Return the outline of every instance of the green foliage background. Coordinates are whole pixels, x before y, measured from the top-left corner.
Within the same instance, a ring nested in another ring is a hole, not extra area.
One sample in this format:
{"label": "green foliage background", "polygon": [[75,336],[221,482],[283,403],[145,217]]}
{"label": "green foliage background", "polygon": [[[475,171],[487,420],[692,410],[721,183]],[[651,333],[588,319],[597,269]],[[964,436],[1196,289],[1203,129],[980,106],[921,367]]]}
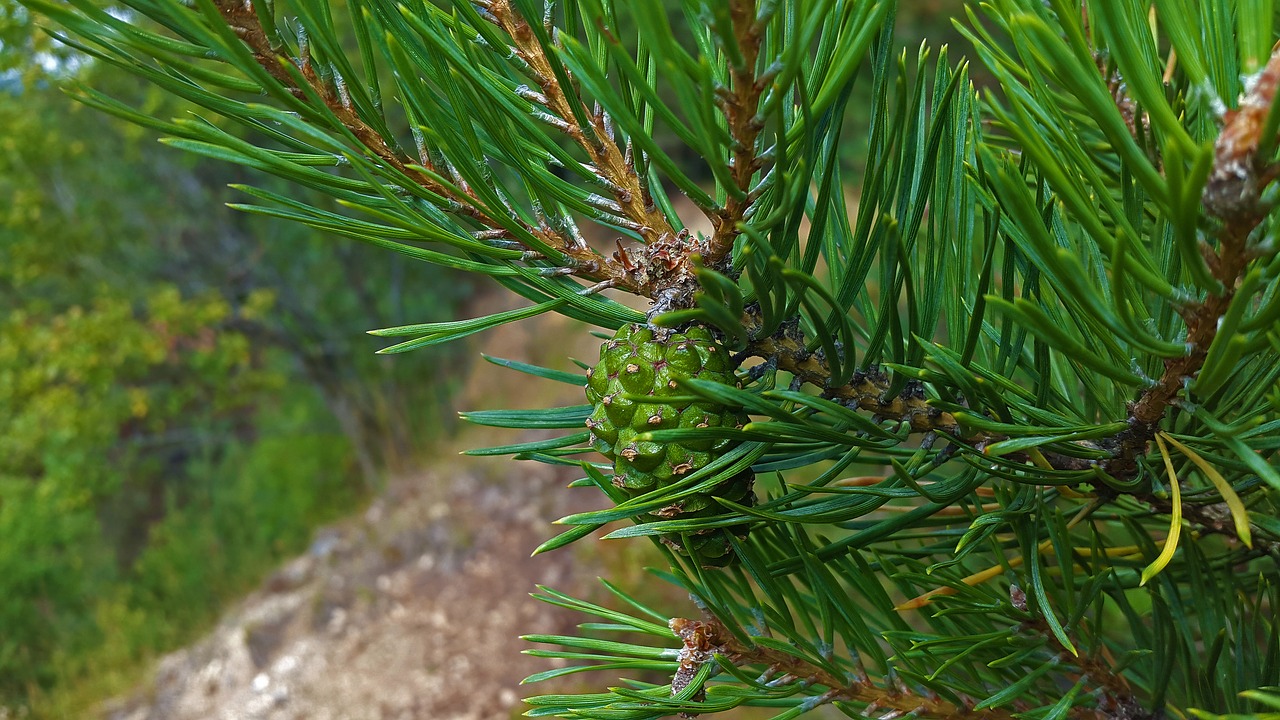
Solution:
{"label": "green foliage background", "polygon": [[[105,66],[85,65],[35,32],[25,11],[5,1],[0,11],[0,209],[0,707],[30,705],[39,716],[78,716],[89,704],[136,682],[147,660],[196,636],[226,603],[251,588],[280,559],[304,549],[314,527],[357,508],[386,473],[414,462],[443,427],[440,401],[458,376],[444,350],[393,363],[372,354],[377,344],[361,334],[380,318],[397,322],[428,307],[435,313],[468,297],[470,285],[440,281],[440,272],[347,243],[337,246],[293,225],[223,209],[242,173],[230,167],[173,152],[156,143],[153,134],[80,106],[57,88],[71,73],[164,114],[181,115],[184,106]],[[414,288],[401,294],[369,293],[372,285]]]}

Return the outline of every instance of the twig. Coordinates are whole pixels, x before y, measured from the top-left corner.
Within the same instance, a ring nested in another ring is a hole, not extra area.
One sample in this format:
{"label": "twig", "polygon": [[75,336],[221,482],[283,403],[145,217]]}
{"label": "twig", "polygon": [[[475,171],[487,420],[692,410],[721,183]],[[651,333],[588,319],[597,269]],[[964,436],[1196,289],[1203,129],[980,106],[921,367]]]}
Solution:
{"label": "twig", "polygon": [[[748,347],[746,355],[764,358],[801,381],[821,388],[823,396],[872,413],[875,417],[905,422],[913,433],[939,432],[956,438],[971,446],[981,448],[1007,438],[999,434],[980,432],[965,432],[953,415],[930,405],[919,382],[912,380],[897,394],[890,395],[891,383],[888,375],[878,370],[858,371],[849,383],[836,387],[828,386],[831,370],[820,352],[809,351],[799,329],[791,324],[772,336],[755,340]],[[1102,461],[1088,460],[1042,451],[1050,466],[1058,470],[1086,470],[1096,467],[1121,482],[1132,479],[1140,470],[1136,459],[1144,454],[1158,427],[1159,416],[1153,423],[1141,424],[1131,415],[1141,407],[1153,413],[1155,392],[1163,387],[1173,388],[1161,409],[1162,414],[1181,386],[1181,374],[1173,386],[1171,372],[1194,372],[1200,365],[1177,364],[1132,407],[1129,427],[1114,436],[1093,441],[1097,447],[1110,449],[1114,457]],[[1239,541],[1229,510],[1221,503],[1209,505],[1184,505],[1183,516],[1206,532],[1217,534]],[[1146,492],[1126,493],[1163,513],[1169,510],[1169,501]],[[1280,554],[1280,543],[1254,533],[1254,547],[1274,555]],[[1189,357],[1203,363],[1204,352]],[[1102,493],[1122,494],[1104,487]],[[1216,330],[1216,316],[1210,326]]]}
{"label": "twig", "polygon": [[[964,433],[955,417],[930,405],[919,383],[910,380],[901,392],[890,396],[890,378],[881,371],[858,372],[848,385],[829,387],[830,369],[822,355],[807,349],[802,335],[792,326],[773,336],[756,340],[748,347],[748,354],[773,360],[777,368],[788,372],[804,382],[822,388],[823,396],[872,413],[879,418],[898,420],[908,424],[913,433],[940,432],[956,437],[979,448],[1006,438],[996,433]],[[1145,455],[1164,413],[1176,398],[1185,378],[1192,376],[1203,363],[1217,326],[1217,321],[1225,312],[1235,288],[1233,282],[1224,296],[1213,296],[1187,314],[1190,337],[1196,349],[1190,355],[1168,361],[1162,378],[1131,406],[1128,428],[1114,436],[1095,441],[1096,446],[1109,449],[1114,456],[1102,461],[1089,461],[1048,452],[1043,453],[1052,467],[1059,470],[1081,470],[1096,467],[1119,481],[1127,481],[1139,473],[1137,458]],[[1184,516],[1206,531],[1239,540],[1229,510],[1221,504],[1184,506]],[[1162,512],[1169,511],[1168,501],[1146,492],[1127,493]],[[1280,543],[1255,536],[1256,547],[1273,554],[1280,550]]]}
{"label": "twig", "polygon": [[[1137,474],[1137,458],[1144,455],[1169,407],[1175,404],[1184,384],[1201,369],[1218,330],[1220,320],[1226,315],[1250,258],[1247,245],[1249,237],[1266,216],[1268,208],[1261,201],[1262,190],[1276,178],[1273,170],[1258,153],[1265,117],[1280,86],[1280,52],[1278,48],[1241,101],[1239,109],[1225,116],[1225,125],[1216,143],[1214,166],[1203,193],[1204,211],[1221,221],[1217,249],[1201,246],[1211,273],[1221,284],[1221,291],[1210,290],[1204,299],[1178,308],[1187,328],[1187,343],[1192,351],[1187,355],[1166,360],[1164,371],[1156,384],[1146,390],[1130,408],[1128,428],[1112,439],[1114,458],[1102,464],[1103,470],[1114,477],[1127,478]],[[1188,517],[1213,532],[1235,537],[1236,533],[1230,523],[1223,524],[1210,507],[1189,506]],[[1138,495],[1139,499],[1158,507],[1162,501],[1150,495]],[[1277,545],[1264,543],[1271,552]]]}
{"label": "twig", "polygon": [[[1082,672],[1083,678],[1096,680],[1099,687],[1100,701],[1094,714],[1102,720],[1122,719],[1127,720],[1152,720],[1158,714],[1146,708],[1134,694],[1127,680],[1113,670],[1117,664],[1104,645],[1099,645],[1099,653],[1076,658],[1072,661]],[[1052,644],[1065,659],[1071,657],[1044,620],[1038,618],[1023,625],[1024,629],[1031,630]]]}
{"label": "twig", "polygon": [[[722,261],[732,249],[737,223],[750,207],[749,182],[765,161],[754,150],[760,129],[757,110],[763,88],[756,74],[761,32],[752,0],[733,0],[730,13],[743,61],[730,68],[731,87],[719,97],[734,142],[732,176],[743,197],[730,197],[722,211],[714,215],[714,236],[705,243],[673,230],[668,218],[653,206],[629,152],[619,147],[603,111],[582,109],[591,122],[581,127],[549,59],[527,22],[504,0],[492,0],[485,14],[513,39],[515,52],[542,89],[525,94],[566,123],[565,130],[584,150],[614,197],[604,211],[620,215],[647,243],[639,249],[621,247],[608,261],[583,243],[547,227],[527,228],[560,250],[568,258],[564,272],[655,300],[653,314],[689,305],[697,285],[690,256],[700,254],[709,266]],[[1205,211],[1222,221],[1217,250],[1205,248],[1206,261],[1224,289],[1180,309],[1187,326],[1188,355],[1167,360],[1161,378],[1130,407],[1128,430],[1096,443],[1114,455],[1096,466],[1120,481],[1134,477],[1158,425],[1184,385],[1200,368],[1248,262],[1247,239],[1265,216],[1260,193],[1277,175],[1258,155],[1261,129],[1280,82],[1280,53],[1275,54],[1250,88],[1238,110],[1228,115],[1216,149],[1214,169],[1204,194]],[[412,166],[416,164],[436,173],[427,156],[416,161],[400,154],[356,113],[342,89],[322,80],[306,57],[296,60],[279,56],[251,6],[237,0],[215,0],[223,17],[269,74],[300,98],[307,95],[283,64],[291,63],[347,131],[384,163],[455,204],[454,211],[486,228],[477,232],[489,242],[506,239],[502,227],[467,190],[450,189]],[[913,432],[941,432],[980,446],[1003,438],[991,434],[964,435],[956,417],[929,405],[920,383],[910,380],[902,391],[889,396],[890,378],[878,370],[857,373],[848,384],[829,388],[830,368],[820,352],[809,351],[797,328],[789,327],[773,336],[754,340],[747,353],[774,360],[776,367],[823,389],[824,395],[883,418],[905,422]],[[1191,506],[1186,516],[1209,531],[1234,537],[1234,529],[1214,506]],[[1047,454],[1056,469],[1086,469],[1095,463]],[[1160,510],[1162,499],[1137,492],[1134,496]],[[1264,549],[1274,550],[1277,544],[1264,542]]]}
{"label": "twig", "polygon": [[[636,170],[635,156],[630,141],[620,147],[609,115],[600,108],[575,107],[547,53],[530,25],[511,5],[510,0],[492,0],[487,7],[489,19],[512,39],[514,51],[540,88],[540,92],[525,92],[526,99],[540,104],[558,121],[557,126],[586,152],[591,169],[614,197],[594,204],[617,223],[641,236],[642,246],[636,249],[620,246],[604,267],[617,288],[654,300],[653,316],[670,309],[689,307],[697,287],[693,257],[716,258],[715,245],[700,241],[685,230],[675,231],[670,219],[655,206],[646,181]],[[585,127],[579,118],[587,118]]]}
{"label": "twig", "polygon": [[[224,21],[246,45],[260,66],[297,97],[305,98],[307,94],[285,67],[285,63],[292,65],[306,81],[306,89],[318,95],[344,128],[368,150],[388,165],[428,190],[452,202],[451,210],[485,227],[485,233],[506,236],[503,226],[482,208],[478,199],[464,188],[461,194],[437,182],[430,175],[411,167],[416,164],[433,173],[439,172],[425,155],[415,160],[400,153],[387,144],[386,140],[360,117],[352,106],[343,86],[339,83],[332,86],[320,77],[310,63],[310,58],[290,59],[277,53],[251,5],[240,0],[214,0]],[[529,231],[560,250],[568,259],[574,275],[597,282],[612,280],[620,287],[631,289],[626,278],[611,270],[597,252],[547,228],[527,227]]]}
{"label": "twig", "polygon": [[[808,350],[802,333],[796,324],[790,322],[772,336],[757,339],[748,346],[747,354],[776,361],[777,368],[790,373],[804,382],[822,388],[824,396],[870,412],[881,418],[902,421],[910,425],[912,432],[938,431],[955,436],[961,435],[961,429],[954,416],[930,406],[918,382],[909,382],[902,392],[889,397],[890,382],[888,375],[878,370],[856,372],[850,383],[833,388],[827,384],[831,376],[830,367],[821,353]],[[747,318],[751,321],[748,330],[759,318]]]}
{"label": "twig", "polygon": [[[668,219],[654,206],[644,203],[648,193],[634,166],[617,143],[611,130],[611,122],[603,111],[579,106],[577,114],[555,71],[551,62],[530,25],[511,5],[509,0],[494,0],[488,8],[492,21],[512,39],[514,52],[527,66],[540,88],[541,93],[526,93],[526,98],[544,105],[551,114],[565,123],[564,130],[587,154],[592,165],[612,190],[618,214],[635,222],[641,229],[639,233],[648,245],[667,235],[674,236],[675,232]],[[588,127],[582,127],[577,119],[580,114],[590,119]]]}
{"label": "twig", "polygon": [[1003,709],[970,710],[937,697],[914,695],[897,686],[883,687],[864,677],[838,678],[825,669],[796,656],[763,646],[743,644],[733,636],[719,619],[709,616],[704,620],[673,618],[669,623],[671,630],[684,644],[680,656],[680,664],[672,683],[673,694],[687,688],[701,664],[713,661],[714,655],[722,655],[737,666],[764,666],[773,674],[787,681],[799,681],[828,689],[815,699],[823,702],[846,701],[874,706],[878,709],[940,720],[978,719],[985,720],[1010,720],[1012,716]]}
{"label": "twig", "polygon": [[[1224,117],[1224,127],[1216,143],[1214,167],[1203,195],[1205,211],[1224,222],[1224,236],[1220,254],[1237,244],[1241,246],[1248,235],[1264,218],[1268,209],[1261,201],[1262,190],[1275,178],[1275,169],[1270,164],[1270,158],[1259,156],[1258,150],[1262,142],[1272,140],[1261,136],[1280,83],[1280,49],[1276,49],[1261,72],[1252,79],[1236,110],[1227,112]],[[1222,268],[1223,275],[1232,268]]]}
{"label": "twig", "polygon": [[[1179,307],[1187,328],[1188,355],[1166,360],[1162,376],[1130,405],[1127,428],[1112,437],[1095,440],[1095,445],[1111,452],[1112,458],[1092,462],[1045,452],[1051,466],[1061,470],[1099,469],[1122,483],[1139,474],[1138,458],[1145,456],[1162,420],[1188,381],[1201,369],[1217,332],[1219,321],[1226,314],[1250,259],[1248,238],[1266,216],[1268,209],[1261,201],[1262,190],[1277,178],[1278,170],[1258,154],[1264,122],[1280,85],[1280,49],[1276,50],[1242,99],[1238,110],[1228,114],[1215,148],[1215,165],[1202,197],[1206,212],[1221,221],[1217,248],[1203,247],[1206,262],[1223,289],[1209,292],[1203,300]],[[1005,438],[989,433],[963,433],[955,417],[930,406],[919,386],[909,382],[904,390],[890,397],[889,377],[879,372],[858,373],[846,386],[829,387],[830,368],[819,352],[808,351],[803,335],[794,327],[785,327],[773,336],[754,340],[747,349],[749,355],[775,359],[778,368],[822,389],[825,397],[839,399],[881,417],[907,422],[913,432],[941,431],[979,447]],[[1184,506],[1184,516],[1208,532],[1239,540],[1229,511],[1222,505],[1189,505]],[[1120,493],[1105,487],[1102,494],[1128,494],[1162,512],[1169,509],[1168,501],[1148,492]],[[1255,537],[1256,547],[1274,555],[1280,551],[1280,543]]]}
{"label": "twig", "polygon": [[757,69],[763,28],[756,23],[757,10],[755,0],[732,0],[728,5],[735,38],[742,57],[740,64],[730,64],[730,86],[727,92],[720,94],[719,103],[727,121],[729,133],[733,141],[731,174],[739,196],[730,193],[723,209],[710,215],[715,230],[704,259],[708,266],[715,266],[728,256],[739,233],[737,225],[744,217],[753,200],[750,194],[752,176],[765,165],[755,148],[762,124],[758,116],[759,102],[766,85],[757,74]]}
{"label": "twig", "polygon": [[[258,64],[300,99],[305,96],[295,79],[284,67],[285,62],[294,66],[307,81],[308,87],[323,99],[326,106],[348,130],[368,149],[397,170],[417,180],[425,188],[444,197],[448,197],[460,202],[466,214],[489,225],[494,226],[474,204],[449,192],[445,187],[418,172],[411,171],[407,165],[413,161],[399,154],[387,145],[384,139],[357,115],[335,90],[319,78],[307,57],[296,60],[279,56],[250,4],[233,0],[216,0],[216,4],[226,23],[249,48]],[[435,173],[436,168],[424,157],[420,164]]]}

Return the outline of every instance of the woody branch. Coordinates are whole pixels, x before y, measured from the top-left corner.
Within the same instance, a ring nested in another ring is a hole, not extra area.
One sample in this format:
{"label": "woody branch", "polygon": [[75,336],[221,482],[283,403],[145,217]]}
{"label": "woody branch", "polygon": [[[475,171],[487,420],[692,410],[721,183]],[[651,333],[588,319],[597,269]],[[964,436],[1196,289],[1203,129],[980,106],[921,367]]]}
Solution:
{"label": "woody branch", "polygon": [[[411,158],[396,149],[361,117],[339,89],[318,74],[304,51],[301,58],[290,58],[280,53],[263,27],[251,4],[235,0],[214,0],[223,20],[248,48],[262,68],[296,97],[305,99],[309,92],[319,97],[333,117],[370,153],[388,166],[446,201],[445,210],[468,220],[481,227],[476,235],[484,240],[515,239],[463,183],[455,190],[435,180],[431,174],[443,175],[428,156]],[[625,274],[607,264],[599,253],[579,241],[549,227],[524,225],[526,230],[563,254],[565,268],[572,274],[594,282],[627,288],[630,284]],[[292,65],[306,83],[306,92],[284,64]]]}
{"label": "woody branch", "polygon": [[[1280,87],[1280,49],[1276,50],[1242,99],[1238,109],[1227,114],[1215,148],[1215,161],[1202,200],[1205,212],[1219,222],[1216,245],[1202,244],[1205,260],[1221,289],[1209,291],[1203,299],[1177,308],[1187,327],[1188,354],[1166,360],[1162,376],[1130,405],[1127,428],[1116,435],[1095,441],[1095,446],[1110,450],[1112,457],[1095,464],[1108,475],[1122,482],[1134,478],[1140,470],[1137,458],[1145,456],[1165,414],[1178,403],[1179,393],[1203,366],[1221,320],[1229,308],[1252,255],[1247,240],[1270,210],[1262,201],[1262,191],[1280,175],[1276,165],[1258,152],[1270,139],[1261,137],[1266,117]],[[769,359],[803,382],[822,388],[824,395],[869,412],[883,419],[903,421],[915,432],[940,432],[979,447],[1005,438],[995,434],[965,432],[953,415],[931,406],[918,385],[911,383],[900,393],[890,396],[890,376],[879,372],[858,373],[849,384],[829,387],[830,369],[820,351],[809,351],[804,337],[795,328],[785,328],[773,336],[756,339],[748,348],[749,354]],[[1204,530],[1238,539],[1229,516],[1220,506],[1186,505],[1184,515]],[[1056,470],[1089,469],[1093,462],[1045,453],[1045,457]],[[1160,510],[1168,510],[1167,501],[1139,491],[1132,496]],[[1280,544],[1259,540],[1260,548],[1276,551]]]}

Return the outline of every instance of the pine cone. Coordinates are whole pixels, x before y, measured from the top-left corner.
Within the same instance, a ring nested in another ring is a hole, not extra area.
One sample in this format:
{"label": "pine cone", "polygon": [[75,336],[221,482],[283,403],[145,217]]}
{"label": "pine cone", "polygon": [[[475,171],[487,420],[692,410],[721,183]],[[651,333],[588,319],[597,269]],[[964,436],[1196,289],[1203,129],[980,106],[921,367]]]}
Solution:
{"label": "pine cone", "polygon": [[[586,422],[595,448],[615,463],[614,484],[632,498],[668,486],[703,467],[732,448],[735,443],[728,439],[705,439],[666,443],[638,440],[639,435],[656,430],[682,428],[741,427],[748,419],[744,413],[707,401],[680,400],[677,381],[690,378],[728,384],[737,383],[729,355],[705,328],[693,327],[683,333],[656,331],[642,325],[627,325],[602,346],[598,365],[588,372],[587,396],[595,410]],[[754,505],[753,473],[748,469],[714,487],[710,492],[688,495],[640,519],[644,521],[721,515],[725,511],[713,498],[722,498],[739,504]],[[703,531],[694,536],[664,535],[661,540],[685,556],[692,550],[704,565],[726,565],[734,560],[727,534],[746,535],[746,524]],[[647,395],[652,401],[628,399]]]}

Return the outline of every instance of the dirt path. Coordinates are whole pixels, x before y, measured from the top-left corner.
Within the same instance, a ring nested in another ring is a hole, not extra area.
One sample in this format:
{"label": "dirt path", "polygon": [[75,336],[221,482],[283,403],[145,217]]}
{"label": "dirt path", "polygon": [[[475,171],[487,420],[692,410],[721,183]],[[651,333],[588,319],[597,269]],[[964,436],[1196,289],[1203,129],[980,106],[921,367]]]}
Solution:
{"label": "dirt path", "polygon": [[519,680],[548,666],[546,661],[519,655],[521,633],[565,633],[580,619],[527,597],[537,583],[579,587],[598,572],[571,551],[529,559],[529,549],[546,537],[548,520],[571,508],[559,500],[566,476],[540,468],[524,468],[501,481],[455,467],[444,467],[414,481],[402,480],[357,520],[321,532],[309,553],[288,564],[230,613],[207,639],[163,659],[151,689],[120,704],[106,715],[114,720],[423,719],[501,718],[518,714]]}

